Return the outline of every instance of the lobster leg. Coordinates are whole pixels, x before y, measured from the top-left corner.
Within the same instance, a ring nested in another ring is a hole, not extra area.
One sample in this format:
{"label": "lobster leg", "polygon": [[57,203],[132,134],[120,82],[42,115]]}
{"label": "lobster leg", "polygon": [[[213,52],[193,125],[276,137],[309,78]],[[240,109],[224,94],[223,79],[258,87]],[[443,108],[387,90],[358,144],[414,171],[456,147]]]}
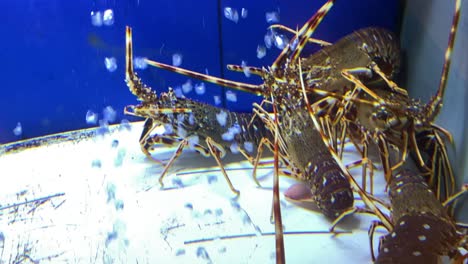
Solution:
{"label": "lobster leg", "polygon": [[179,144],[176,150],[164,168],[159,178],[159,181],[161,188],[164,188],[163,177],[167,174],[168,170],[172,165],[177,158],[179,157],[182,152],[184,147],[188,145],[188,139],[183,139]]}
{"label": "lobster leg", "polygon": [[385,226],[381,223],[383,222],[377,221],[372,221],[370,228],[369,226],[368,234],[369,238],[370,246],[372,260],[374,263],[375,259],[374,249],[373,242],[373,238],[375,231],[377,227],[381,226],[385,228]]}
{"label": "lobster leg", "polygon": [[231,191],[235,193],[237,197],[239,196],[240,192],[236,189],[235,189],[226,172],[222,163],[221,164],[221,159],[225,154],[223,148],[220,146],[209,137],[207,137],[205,141],[211,154],[217,163],[221,170],[221,171],[227,182]]}

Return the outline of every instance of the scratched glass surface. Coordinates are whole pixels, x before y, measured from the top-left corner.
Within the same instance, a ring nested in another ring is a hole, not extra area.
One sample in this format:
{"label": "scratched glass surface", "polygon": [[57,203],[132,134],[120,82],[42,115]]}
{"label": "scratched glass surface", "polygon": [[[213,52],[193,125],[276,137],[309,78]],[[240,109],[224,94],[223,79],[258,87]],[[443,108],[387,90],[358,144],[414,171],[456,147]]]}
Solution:
{"label": "scratched glass surface", "polygon": [[[252,112],[252,102],[261,102],[261,97],[158,69],[147,64],[145,58],[219,77],[254,84],[263,82],[246,66],[269,67],[294,34],[266,29],[276,22],[296,30],[326,1],[245,1],[157,1],[139,0],[117,1],[30,1],[1,1],[0,7],[7,12],[0,18],[3,40],[0,44],[3,75],[0,120],[0,263],[228,263],[275,263],[275,227],[270,221],[272,203],[273,169],[271,163],[258,167],[259,188],[252,178],[252,165],[231,144],[229,153],[222,161],[232,183],[240,192],[238,199],[230,189],[213,157],[206,158],[192,150],[199,138],[189,138],[187,147],[176,160],[163,180],[164,188],[157,182],[165,166],[146,157],[141,150],[139,140],[143,127],[142,118],[123,114],[123,107],[139,103],[125,83],[125,26],[131,26],[133,31],[134,67],[142,80],[159,94],[172,87],[176,95],[241,112]],[[347,217],[337,228],[338,236],[328,232],[331,224],[315,207],[286,199],[284,193],[297,181],[280,176],[280,196],[285,239],[286,261],[290,263],[348,262],[371,263],[367,232],[373,216],[359,215]],[[338,1],[314,33],[315,37],[332,43],[355,30],[370,26],[384,27],[398,34],[402,31],[403,45],[410,45],[413,29],[427,13],[415,14],[413,4],[403,13],[397,1],[366,1]],[[157,145],[152,153],[154,158],[166,164],[173,156],[177,146]],[[456,142],[463,142],[459,127],[452,127],[451,121],[444,121],[454,133]],[[344,164],[358,159],[356,152],[345,153]],[[219,138],[233,138],[240,128],[234,127]],[[226,70],[226,64],[236,64],[242,67],[241,73]],[[387,232],[379,229],[374,236],[374,252],[379,238]],[[304,53],[310,54],[319,49],[319,45],[308,45]],[[427,9],[438,1],[416,2]],[[220,114],[211,121],[221,124],[227,120]],[[384,184],[377,179],[374,186],[383,193]],[[444,39],[431,46],[445,47]],[[247,142],[242,146],[248,150],[256,147]],[[271,161],[273,155],[266,153],[263,161]],[[454,60],[455,69],[464,65]],[[187,131],[173,131],[182,137]],[[408,53],[412,57],[414,49],[409,46]],[[458,155],[456,164],[464,164]],[[445,14],[449,21],[451,8]],[[467,26],[465,18],[461,31]],[[463,169],[456,166],[460,176]]]}

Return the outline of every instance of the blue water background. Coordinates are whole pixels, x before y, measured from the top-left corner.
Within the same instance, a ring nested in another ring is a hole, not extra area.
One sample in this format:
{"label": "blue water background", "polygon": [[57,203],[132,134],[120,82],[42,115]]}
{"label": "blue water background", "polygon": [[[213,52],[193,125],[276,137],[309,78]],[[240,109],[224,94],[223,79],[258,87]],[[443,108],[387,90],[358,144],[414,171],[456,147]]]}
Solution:
{"label": "blue water background", "polygon": [[[102,115],[102,109],[110,105],[117,113],[116,124],[123,119],[138,120],[123,115],[123,106],[138,103],[124,83],[125,37],[125,25],[133,26],[134,54],[170,64],[174,53],[183,55],[182,67],[201,72],[208,70],[209,74],[255,84],[262,83],[258,77],[245,78],[244,74],[226,71],[225,63],[240,64],[242,60],[253,66],[269,66],[280,51],[274,47],[268,50],[264,58],[258,59],[256,55],[257,45],[264,45],[264,37],[268,24],[265,19],[265,12],[279,11],[280,23],[293,28],[300,27],[326,1],[296,0],[286,1],[248,0],[214,1],[169,0],[161,1],[140,0],[122,1],[7,0],[0,2],[0,7],[3,13],[0,17],[2,41],[0,47],[2,86],[0,98],[0,144],[16,140],[76,129],[91,127],[85,120],[86,112],[90,110]],[[338,1],[319,27],[314,37],[333,42],[356,29],[369,26],[380,26],[397,31],[399,8],[398,1],[349,0]],[[145,82],[158,91],[166,91],[168,86],[177,87],[186,82],[187,77],[149,67],[139,73]],[[261,101],[258,97],[237,92],[237,102],[222,101],[227,108],[237,111],[250,111],[252,101]],[[115,21],[112,26],[93,27],[90,13],[107,9],[113,9]],[[213,104],[213,95],[224,96],[225,89],[206,83],[206,94],[198,95],[193,91],[185,96]],[[224,17],[223,10],[227,6],[238,9],[240,19],[237,24]],[[105,57],[116,57],[118,70],[111,72],[107,70],[104,64]],[[19,121],[22,126],[22,135],[15,137],[13,130]],[[244,19],[240,17],[241,8],[248,9],[248,16]],[[200,83],[193,79],[192,84]]]}

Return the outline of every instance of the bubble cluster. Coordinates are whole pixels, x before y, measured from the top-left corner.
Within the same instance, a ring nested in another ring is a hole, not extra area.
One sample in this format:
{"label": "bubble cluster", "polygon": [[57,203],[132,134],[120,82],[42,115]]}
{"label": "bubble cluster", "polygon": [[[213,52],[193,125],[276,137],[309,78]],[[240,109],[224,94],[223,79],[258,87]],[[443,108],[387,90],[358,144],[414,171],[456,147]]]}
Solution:
{"label": "bubble cluster", "polygon": [[147,68],[148,65],[146,61],[146,58],[142,57],[135,57],[134,60],[134,65],[135,69],[139,69],[143,70]]}
{"label": "bubble cluster", "polygon": [[108,9],[103,12],[99,11],[91,11],[90,15],[91,17],[91,23],[93,26],[100,27],[103,25],[108,26],[112,26],[114,23],[114,13],[112,9]]}
{"label": "bubble cluster", "polygon": [[115,57],[105,57],[104,62],[106,69],[110,72],[114,72],[117,68],[117,62]]}
{"label": "bubble cluster", "polygon": [[266,22],[270,24],[277,23],[278,23],[280,19],[279,18],[279,13],[277,12],[266,12],[265,14]]}
{"label": "bubble cluster", "polygon": [[233,23],[237,23],[239,19],[239,15],[237,9],[229,7],[225,7],[224,10],[224,16],[229,20],[235,22]]}
{"label": "bubble cluster", "polygon": [[235,135],[240,133],[241,131],[241,129],[239,125],[238,124],[234,124],[233,126],[229,128],[227,132],[223,133],[222,136],[221,136],[223,140],[228,141],[232,141],[234,139]]}
{"label": "bubble cluster", "polygon": [[114,23],[114,13],[112,9],[108,9],[103,12],[103,17],[102,21],[104,25],[109,26],[113,25]]}

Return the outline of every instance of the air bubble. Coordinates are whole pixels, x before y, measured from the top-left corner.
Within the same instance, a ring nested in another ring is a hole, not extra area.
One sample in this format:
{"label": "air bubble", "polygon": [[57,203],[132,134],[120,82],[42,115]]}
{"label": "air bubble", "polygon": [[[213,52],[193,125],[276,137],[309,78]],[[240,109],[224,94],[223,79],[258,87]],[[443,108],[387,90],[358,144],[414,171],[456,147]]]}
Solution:
{"label": "air bubble", "polygon": [[121,130],[121,131],[125,129],[129,131],[131,131],[131,126],[130,122],[126,119],[122,119],[120,123],[119,130]]}
{"label": "air bubble", "polygon": [[186,138],[187,136],[187,131],[179,125],[177,128],[177,135],[182,138]]}
{"label": "air bubble", "polygon": [[143,70],[147,68],[148,65],[146,61],[146,58],[142,57],[135,57],[134,60],[134,65],[135,69],[139,69]]}
{"label": "air bubble", "polygon": [[196,121],[194,115],[192,114],[190,114],[188,120],[189,124],[193,126],[193,124],[194,126]]}
{"label": "air bubble", "polygon": [[22,134],[22,126],[20,122],[18,122],[16,126],[13,130],[13,134],[16,136],[21,136]]}
{"label": "air bubble", "polygon": [[217,176],[215,175],[209,175],[207,179],[209,184],[213,184],[217,182],[218,180]]}
{"label": "air bubble", "polygon": [[221,104],[221,97],[219,96],[213,96],[214,100],[214,103],[216,106]]}
{"label": "air bubble", "polygon": [[177,122],[180,126],[181,123],[184,123],[185,119],[185,115],[183,114],[178,114],[177,117]]}
{"label": "air bubble", "polygon": [[231,206],[238,211],[242,210],[241,209],[241,207],[239,203],[235,200],[231,200]]}
{"label": "air bubble", "polygon": [[229,131],[222,134],[222,139],[225,141],[231,141],[233,140],[235,135],[231,132]]}
{"label": "air bubble", "polygon": [[225,253],[227,250],[226,246],[221,246],[218,250],[219,253]]}
{"label": "air bubble", "polygon": [[184,186],[182,180],[180,178],[176,177],[172,179],[172,184],[177,187],[180,188]]}
{"label": "air bubble", "polygon": [[266,47],[262,45],[258,45],[257,48],[257,58],[260,59],[266,56]]}
{"label": "air bubble", "polygon": [[236,93],[235,93],[231,91],[226,91],[226,99],[229,101],[233,102],[237,102],[237,97]]}
{"label": "air bubble", "polygon": [[213,215],[213,213],[211,209],[206,209],[203,214],[205,215],[203,216],[209,216]]}
{"label": "air bubble", "polygon": [[191,203],[187,203],[183,206],[186,208],[190,210],[193,210],[193,205]]}
{"label": "air bubble", "polygon": [[279,14],[276,12],[266,12],[265,14],[266,22],[270,24],[277,23],[279,22]]}
{"label": "air bubble", "polygon": [[193,150],[195,146],[199,144],[199,136],[195,135],[188,137],[189,148]]}
{"label": "air bubble", "polygon": [[117,239],[118,235],[118,233],[114,231],[110,232],[108,232],[105,243],[106,246],[108,246],[111,241],[112,243],[112,241]]}
{"label": "air bubble", "polygon": [[235,142],[230,145],[230,149],[231,153],[236,154],[240,153],[239,152],[238,144]]}
{"label": "air bubble", "polygon": [[242,61],[241,64],[241,66],[246,77],[250,77],[251,75],[251,73],[248,67],[247,68],[247,64],[246,61]]}
{"label": "air bubble", "polygon": [[267,49],[268,47],[268,49],[272,47],[274,40],[274,38],[275,34],[273,30],[268,30],[264,37],[264,42]]}
{"label": "air bubble", "polygon": [[182,93],[182,89],[181,87],[177,87],[174,89],[174,93],[177,99],[178,98],[184,98],[183,91]]}
{"label": "air bubble", "polygon": [[247,141],[245,142],[244,143],[244,148],[247,152],[252,153],[254,149],[254,146],[252,142]]}
{"label": "air bubble", "polygon": [[176,54],[173,54],[172,59],[172,65],[176,67],[179,67],[182,63],[182,55],[178,53],[174,53]]}
{"label": "air bubble", "polygon": [[172,134],[173,132],[173,128],[171,124],[164,124],[164,134]]}
{"label": "air bubble", "polygon": [[103,21],[102,21],[104,25],[109,26],[113,25],[114,23],[114,14],[112,9],[108,9],[104,11],[103,16]]}
{"label": "air bubble", "polygon": [[215,208],[215,215],[219,217],[223,215],[223,210],[221,208],[217,208],[216,210]]}
{"label": "air bubble", "polygon": [[92,25],[98,27],[102,26],[103,22],[103,20],[102,13],[98,11],[97,12],[91,11],[91,21]]}
{"label": "air bubble", "polygon": [[92,125],[97,124],[98,118],[98,114],[93,112],[94,111],[88,110],[86,114],[86,123]]}
{"label": "air bubble", "polygon": [[109,123],[115,122],[117,114],[115,110],[110,106],[108,106],[103,109],[103,121]]}
{"label": "air bubble", "polygon": [[118,150],[118,152],[116,157],[114,161],[114,166],[116,167],[120,167],[122,164],[126,154],[126,150],[122,148]]}
{"label": "air bubble", "polygon": [[116,60],[114,57],[106,57],[104,61],[106,68],[109,72],[113,72],[117,69],[117,65]]}
{"label": "air bubble", "polygon": [[225,111],[221,111],[221,112],[216,114],[216,118],[218,123],[223,127],[226,125],[227,119],[227,113]]}
{"label": "air bubble", "polygon": [[119,200],[121,199],[117,200],[116,200],[114,204],[115,208],[118,212],[118,210],[123,210],[124,208],[124,204],[123,200]]}
{"label": "air bubble", "polygon": [[224,10],[224,16],[228,19],[234,22],[235,23],[237,23],[239,19],[239,15],[237,9],[234,9],[230,7],[225,7]]}
{"label": "air bubble", "polygon": [[98,134],[96,135],[101,135],[101,136],[109,132],[109,127],[108,122],[103,120],[99,120],[99,128],[98,128],[96,133]]}
{"label": "air bubble", "polygon": [[115,184],[111,183],[109,183],[106,188],[107,198],[107,203],[108,203],[113,200],[115,199],[116,195],[116,188]]}
{"label": "air bubble", "polygon": [[91,166],[94,168],[101,168],[102,164],[100,160],[98,159],[94,160],[93,159]]}
{"label": "air bubble", "polygon": [[282,35],[275,35],[274,39],[274,43],[277,48],[282,50],[283,49],[286,47],[289,42],[288,38],[284,35],[280,34]]}
{"label": "air bubble", "polygon": [[185,249],[178,249],[175,254],[176,256],[180,256],[185,254],[186,253]]}
{"label": "air bubble", "polygon": [[186,94],[192,91],[193,88],[191,80],[187,80],[182,86],[182,90],[184,94]]}
{"label": "air bubble", "polygon": [[299,42],[299,40],[297,37],[296,40],[295,38],[293,42],[290,47],[290,48],[292,51],[296,50],[297,46]]}
{"label": "air bubble", "polygon": [[205,84],[203,83],[199,83],[201,84],[196,84],[195,86],[195,90],[196,94],[201,95],[205,93],[206,87],[205,89]]}
{"label": "air bubble", "polygon": [[231,127],[229,128],[229,132],[233,133],[234,134],[238,134],[242,131],[241,130],[240,126],[237,123],[235,124]]}
{"label": "air bubble", "polygon": [[242,8],[241,11],[241,16],[243,19],[247,18],[248,14],[248,10],[246,8]]}
{"label": "air bubble", "polygon": [[241,17],[245,19],[246,19],[248,14],[249,14],[249,10],[248,12],[247,8],[242,8],[241,11]]}

